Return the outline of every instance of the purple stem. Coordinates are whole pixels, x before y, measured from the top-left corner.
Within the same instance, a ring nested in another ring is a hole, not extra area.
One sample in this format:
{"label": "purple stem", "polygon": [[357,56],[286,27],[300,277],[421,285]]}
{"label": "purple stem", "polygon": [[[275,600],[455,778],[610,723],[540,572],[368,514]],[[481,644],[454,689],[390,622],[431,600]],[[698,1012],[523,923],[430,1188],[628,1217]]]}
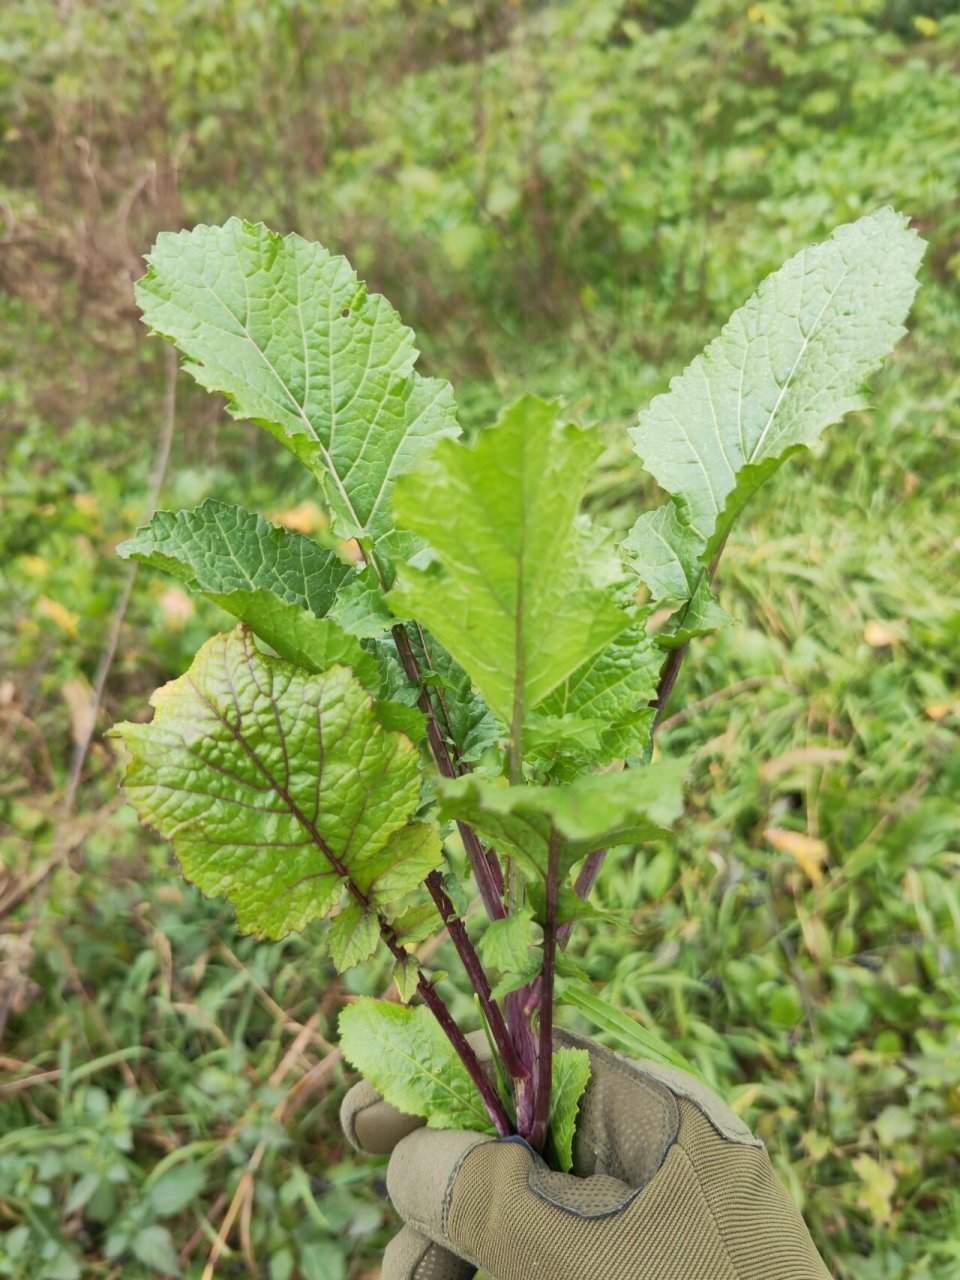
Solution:
{"label": "purple stem", "polygon": [[[486,1109],[500,1137],[510,1136],[514,1129],[493,1084],[484,1071],[469,1043],[423,972],[418,969],[418,991],[442,1028],[458,1054],[483,1100]],[[403,957],[407,954],[401,946],[400,952]],[[384,934],[388,947],[389,942]]]}
{"label": "purple stem", "polygon": [[505,1068],[512,1077],[520,1079],[531,1074],[519,1056],[500,1009],[493,998],[489,980],[465,927],[443,887],[442,879],[437,871],[432,871],[425,882],[479,999]]}
{"label": "purple stem", "polygon": [[[498,1133],[507,1137],[512,1131],[510,1121],[495,1088],[483,1069],[475,1053],[443,1004],[422,969],[418,966],[418,991],[444,1031],[464,1065],[479,1093]],[[348,890],[364,911],[375,916],[384,942],[397,961],[406,962],[409,957],[392,926],[375,907],[367,895],[353,879],[346,865],[331,848],[313,821],[300,809],[287,788],[274,779],[255,755],[251,752],[252,757],[299,823],[308,831],[313,842],[344,882]],[[238,731],[231,726],[236,737],[249,752]]]}
{"label": "purple stem", "polygon": [[543,947],[543,965],[540,977],[539,1006],[539,1035],[536,1096],[533,1119],[528,1140],[535,1150],[542,1150],[549,1122],[552,1078],[554,982],[558,929],[557,925],[559,894],[559,836],[554,828],[549,838]]}
{"label": "purple stem", "polygon": [[517,1132],[523,1137],[528,1138],[533,1122],[536,1088],[536,1044],[531,1025],[531,1010],[536,1008],[536,1003],[539,996],[539,978],[534,983],[507,994],[505,998],[506,1015],[512,1041],[524,1070],[524,1076],[515,1077],[514,1087],[517,1123]]}
{"label": "purple stem", "polygon": [[[493,998],[489,980],[464,926],[445,891],[438,873],[433,871],[425,883],[439,911],[479,999],[504,1066],[521,1092],[532,1073],[532,1062],[528,1065],[519,1049],[518,1029],[511,1024],[509,1028],[499,1007]],[[442,776],[455,779],[458,775],[427,690],[423,685],[422,674],[405,629],[399,624],[392,629],[393,638],[408,680],[421,688],[418,704],[426,716],[428,737],[433,757]],[[507,913],[501,896],[503,879],[499,863],[492,851],[485,851],[475,832],[466,823],[458,822],[457,826],[489,918],[493,920],[505,918]]]}
{"label": "purple stem", "polygon": [[[671,651],[661,672],[655,697],[650,704],[656,710],[651,734],[651,738],[663,720],[666,707],[689,647],[689,642]],[[595,884],[607,853],[606,849],[593,852],[587,857],[574,885],[575,891],[582,900],[586,900]],[[709,575],[708,582],[712,583],[726,541],[725,537],[715,554],[708,571]],[[561,929],[560,946],[565,945],[572,928],[572,922]],[[690,606],[689,600],[679,616],[679,623],[683,621]]]}
{"label": "purple stem", "polygon": [[[408,637],[402,625],[398,624],[392,628],[392,635],[408,680],[420,688],[418,705],[426,717],[428,737],[432,755],[442,776],[452,780],[459,776],[452,759],[427,690],[423,685],[422,674]],[[475,832],[464,823],[458,821],[457,826],[489,920],[503,919],[506,914],[501,895],[503,879],[498,863],[496,872]]]}

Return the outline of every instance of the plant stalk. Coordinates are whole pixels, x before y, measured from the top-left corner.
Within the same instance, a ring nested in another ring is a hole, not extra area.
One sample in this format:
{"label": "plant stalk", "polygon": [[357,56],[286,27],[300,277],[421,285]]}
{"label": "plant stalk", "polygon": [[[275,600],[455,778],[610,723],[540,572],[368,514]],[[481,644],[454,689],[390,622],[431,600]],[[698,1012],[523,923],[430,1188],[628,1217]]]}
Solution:
{"label": "plant stalk", "polygon": [[[432,755],[442,776],[453,780],[460,775],[453,762],[433,705],[423,681],[422,673],[405,630],[401,623],[392,628],[394,643],[408,679],[419,688],[418,705],[426,717],[428,738]],[[458,821],[457,826],[489,920],[503,919],[506,913],[497,881],[499,866],[494,870],[476,833],[467,824]],[[502,886],[502,872],[498,878]]]}
{"label": "plant stalk", "polygon": [[443,887],[442,879],[437,871],[432,871],[424,882],[444,922],[479,1000],[504,1065],[511,1076],[519,1080],[531,1073],[520,1059],[500,1009],[493,998],[489,980],[465,927]]}
{"label": "plant stalk", "polygon": [[[509,1136],[513,1131],[509,1118],[493,1084],[482,1067],[475,1053],[423,971],[418,964],[418,979],[417,990],[447,1036],[477,1089],[491,1120],[500,1136]],[[410,955],[401,944],[393,927],[373,905],[366,893],[353,880],[347,867],[328,845],[314,823],[302,812],[285,789],[274,783],[278,792],[304,827],[309,831],[314,842],[340,877],[344,880],[349,892],[365,911],[375,915],[382,939],[397,961],[405,962]],[[443,894],[451,911],[453,906]]]}
{"label": "plant stalk", "polygon": [[556,954],[558,937],[559,867],[559,834],[552,828],[548,846],[548,851],[543,948],[543,965],[540,977],[539,1006],[539,1032],[536,1097],[533,1119],[528,1140],[535,1150],[542,1150],[549,1123],[552,1079],[554,994]]}
{"label": "plant stalk", "polygon": [[[655,696],[650,705],[655,708],[655,716],[651,732],[651,739],[664,719],[665,710],[689,647],[690,641],[671,651],[661,672]],[[582,900],[586,900],[595,885],[607,853],[605,849],[590,854],[585,861],[577,877],[574,887],[575,891]],[[726,542],[724,537],[714,556],[708,571],[708,581],[711,586]],[[560,946],[565,945],[573,925],[566,925],[561,932]],[[682,624],[691,603],[689,599],[677,621]]]}

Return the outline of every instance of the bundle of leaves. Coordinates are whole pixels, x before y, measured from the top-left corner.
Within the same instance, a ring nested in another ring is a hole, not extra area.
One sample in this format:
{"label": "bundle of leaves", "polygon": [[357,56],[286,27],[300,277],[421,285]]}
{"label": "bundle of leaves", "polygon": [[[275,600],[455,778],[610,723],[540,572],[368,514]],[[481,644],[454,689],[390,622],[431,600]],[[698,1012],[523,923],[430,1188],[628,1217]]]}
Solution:
{"label": "bundle of leaves", "polygon": [[[392,1103],[434,1125],[517,1133],[567,1170],[578,1103],[590,1071],[585,1051],[553,1048],[554,1006],[569,1003],[605,1028],[622,1029],[629,1049],[681,1064],[673,1050],[596,997],[562,949],[575,922],[604,923],[587,900],[609,846],[636,845],[664,833],[681,812],[685,761],[656,755],[653,736],[690,642],[727,624],[711,585],[729,529],[754,493],[791,453],[816,443],[825,427],[864,403],[862,384],[896,343],[913,297],[923,242],[889,208],[837,229],[827,242],[799,253],[768,279],[691,366],[642,412],[632,435],[641,464],[670,498],[640,517],[620,546],[581,513],[581,499],[603,444],[598,433],[566,421],[560,403],[523,396],[472,444],[461,442],[451,385],[416,373],[413,336],[383,297],[368,293],[345,260],[312,243],[240,221],[160,236],[138,295],[148,326],[177,345],[197,383],[226,397],[232,413],[264,426],[316,476],[330,524],[322,539],[285,531],[244,509],[209,500],[195,510],[158,514],[120,553],[169,572],[240,619],[237,629],[205,643],[187,673],[155,693],[153,722],[115,727],[131,754],[126,792],[142,818],[171,840],[185,874],[206,893],[229,898],[242,929],[273,939],[327,918],[329,953],[340,971],[364,962],[381,943],[392,953],[399,1003],[363,998],[346,1007],[339,1022],[344,1053]],[[417,954],[418,943],[446,928],[471,982],[496,1069],[488,1075]],[[468,930],[466,917],[475,892],[487,921]]]}

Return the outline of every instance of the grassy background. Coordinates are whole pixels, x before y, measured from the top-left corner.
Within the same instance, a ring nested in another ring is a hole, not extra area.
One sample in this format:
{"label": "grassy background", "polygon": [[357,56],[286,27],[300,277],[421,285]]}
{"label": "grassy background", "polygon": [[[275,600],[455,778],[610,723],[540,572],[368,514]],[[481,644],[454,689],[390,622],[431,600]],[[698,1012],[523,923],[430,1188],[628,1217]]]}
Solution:
{"label": "grassy background", "polygon": [[[960,15],[949,1],[573,0],[548,4],[487,0],[6,0],[0,29],[0,981],[0,1276],[51,1280],[162,1275],[370,1280],[392,1224],[379,1170],[350,1160],[334,1124],[344,1077],[329,1039],[344,995],[386,986],[387,965],[335,979],[318,930],[268,946],[237,936],[229,910],[199,898],[117,796],[118,762],[100,734],[116,718],[143,716],[151,689],[180,671],[224,617],[143,571],[121,611],[127,577],[112,548],[145,518],[170,395],[164,351],[139,326],[130,288],[156,231],[241,213],[342,249],[418,331],[423,370],[453,377],[469,429],[520,388],[564,396],[580,420],[599,422],[609,444],[591,499],[597,515],[623,529],[653,495],[625,444],[627,424],[783,257],[864,211],[889,202],[911,214],[930,243],[909,337],[874,384],[874,406],[833,431],[820,455],[794,460],[761,494],[726,551],[719,594],[740,625],[696,649],[677,687],[663,743],[697,753],[688,815],[670,843],[612,857],[599,898],[634,910],[635,931],[577,936],[574,951],[612,997],[694,1057],[759,1130],[840,1280],[949,1280],[960,1275],[960,691],[960,520]],[[178,381],[171,454],[160,491],[161,506],[191,505],[210,493],[315,528],[314,495],[294,462]],[[70,772],[116,622],[121,623],[89,754]]]}

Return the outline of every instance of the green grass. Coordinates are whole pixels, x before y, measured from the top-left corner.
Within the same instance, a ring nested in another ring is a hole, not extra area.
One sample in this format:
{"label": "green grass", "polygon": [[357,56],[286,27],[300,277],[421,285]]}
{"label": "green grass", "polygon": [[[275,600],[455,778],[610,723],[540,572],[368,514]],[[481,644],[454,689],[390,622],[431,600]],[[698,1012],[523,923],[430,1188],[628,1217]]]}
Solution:
{"label": "green grass", "polygon": [[[240,2],[205,25],[195,5],[185,41],[145,4],[121,23],[94,6],[64,25],[56,7],[16,2],[0,60],[0,190],[17,224],[0,276],[0,410],[10,427],[0,439],[0,904],[26,886],[22,902],[0,916],[0,997],[13,1008],[0,1047],[0,1277],[145,1279],[173,1270],[199,1280],[227,1214],[234,1213],[216,1275],[318,1280],[371,1276],[393,1223],[378,1169],[348,1155],[335,1123],[344,1077],[329,1044],[343,999],[386,988],[388,965],[335,979],[319,930],[269,946],[237,936],[229,911],[195,894],[117,795],[118,761],[98,733],[68,822],[61,817],[79,706],[95,676],[125,572],[112,549],[141,519],[163,406],[162,359],[138,332],[128,297],[133,265],[117,266],[117,212],[150,159],[160,176],[132,201],[126,233],[138,253],[160,226],[249,212],[349,249],[417,326],[429,370],[455,374],[466,426],[476,429],[515,391],[562,394],[581,421],[598,421],[610,444],[590,500],[597,516],[622,529],[653,495],[626,447],[624,428],[770,267],[836,222],[889,199],[915,215],[931,243],[910,335],[874,386],[874,407],[830,432],[819,456],[793,460],[762,492],[725,553],[718,591],[738,625],[692,651],[670,708],[662,750],[695,753],[688,814],[669,843],[612,855],[598,899],[633,912],[633,928],[576,934],[573,951],[614,1000],[694,1059],[761,1133],[839,1280],[952,1280],[960,1275],[960,750],[960,524],[960,271],[955,20],[927,7],[868,5],[779,6],[683,5],[429,6],[414,20],[367,0],[360,25],[278,4],[263,35],[262,5]],[[290,465],[182,383],[163,506],[191,505],[207,494],[285,512],[312,496]],[[146,714],[148,693],[178,672],[224,617],[139,574],[97,724]],[[542,134],[509,104],[545,93]],[[37,920],[29,884],[57,856]],[[486,133],[477,124],[479,52],[487,79]],[[463,1019],[473,1017],[466,995],[450,993]],[[482,184],[494,221],[476,214]],[[309,43],[323,17],[330,44]],[[539,285],[517,271],[535,260]]]}

